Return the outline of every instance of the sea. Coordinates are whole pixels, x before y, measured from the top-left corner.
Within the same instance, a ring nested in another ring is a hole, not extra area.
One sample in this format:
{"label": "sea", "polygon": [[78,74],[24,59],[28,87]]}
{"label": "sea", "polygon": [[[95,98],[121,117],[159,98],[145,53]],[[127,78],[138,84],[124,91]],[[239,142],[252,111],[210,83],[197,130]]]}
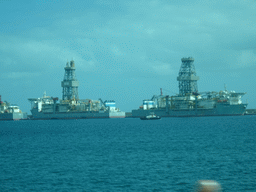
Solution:
{"label": "sea", "polygon": [[30,191],[97,192],[127,192],[194,191],[196,183],[201,180],[214,180],[219,183],[224,191],[256,191],[256,116],[234,116],[179,118],[164,118],[152,121],[144,121],[137,118],[113,119],[89,119],[67,120],[36,120],[0,121],[0,192]]}

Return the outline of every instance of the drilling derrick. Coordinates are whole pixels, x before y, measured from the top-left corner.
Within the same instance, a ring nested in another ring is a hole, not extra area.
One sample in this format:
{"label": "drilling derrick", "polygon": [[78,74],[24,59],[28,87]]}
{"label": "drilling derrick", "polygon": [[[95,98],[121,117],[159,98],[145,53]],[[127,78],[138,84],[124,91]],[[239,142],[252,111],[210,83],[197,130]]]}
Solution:
{"label": "drilling derrick", "polygon": [[70,63],[68,61],[65,68],[64,80],[61,83],[62,88],[63,86],[63,94],[62,99],[65,100],[69,100],[73,99],[77,100],[79,99],[78,94],[78,89],[79,83],[76,78],[75,71],[75,64],[73,60],[71,60]]}
{"label": "drilling derrick", "polygon": [[186,58],[181,58],[182,64],[180,68],[179,75],[177,78],[177,81],[179,81],[179,94],[180,96],[184,96],[187,94],[191,94],[198,91],[197,82],[198,79],[199,81],[199,76],[196,76],[196,73],[194,65],[194,58],[190,57]]}

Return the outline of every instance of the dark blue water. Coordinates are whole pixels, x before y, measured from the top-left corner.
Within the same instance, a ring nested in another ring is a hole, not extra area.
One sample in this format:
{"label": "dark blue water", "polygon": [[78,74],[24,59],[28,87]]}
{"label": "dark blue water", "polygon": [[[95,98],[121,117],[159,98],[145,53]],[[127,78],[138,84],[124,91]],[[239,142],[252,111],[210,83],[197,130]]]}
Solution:
{"label": "dark blue water", "polygon": [[164,118],[158,121],[142,121],[138,119],[58,120],[32,121],[0,121],[0,191],[95,191],[99,192],[106,191],[191,191],[197,181],[203,179],[217,180],[225,191],[256,191],[256,116],[242,116],[240,117],[211,117],[189,118]]}

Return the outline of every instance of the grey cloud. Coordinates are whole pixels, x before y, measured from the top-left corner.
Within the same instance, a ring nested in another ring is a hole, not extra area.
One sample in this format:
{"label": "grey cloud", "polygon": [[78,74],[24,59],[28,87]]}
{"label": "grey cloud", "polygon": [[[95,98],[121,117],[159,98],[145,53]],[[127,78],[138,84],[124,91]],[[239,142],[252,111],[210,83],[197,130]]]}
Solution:
{"label": "grey cloud", "polygon": [[[211,81],[223,74],[227,71],[233,70],[229,75],[235,77],[241,75],[240,70],[246,73],[251,71],[255,65],[256,38],[255,33],[255,1],[250,0],[242,1],[238,0],[230,1],[175,0],[171,1],[165,0],[155,0],[107,1],[102,0],[98,1],[75,1],[63,3],[57,1],[53,2],[37,2],[29,8],[24,8],[25,12],[19,11],[19,18],[10,16],[16,12],[13,8],[8,8],[9,20],[4,19],[0,22],[5,27],[0,29],[0,52],[2,56],[1,69],[6,74],[6,78],[38,75],[49,79],[54,75],[58,81],[62,78],[63,67],[67,60],[74,58],[81,81],[91,77],[100,76],[103,82],[112,79],[109,83],[113,85],[121,79],[125,86],[140,86],[154,79],[154,86],[169,86],[172,82],[177,90],[176,77],[179,69],[182,57],[193,56],[199,76],[208,75],[210,71],[212,75]],[[91,83],[97,82],[100,87],[102,82],[95,80]],[[222,76],[221,80],[228,77]],[[116,86],[122,87],[120,83]],[[134,83],[129,85],[129,81]]]}

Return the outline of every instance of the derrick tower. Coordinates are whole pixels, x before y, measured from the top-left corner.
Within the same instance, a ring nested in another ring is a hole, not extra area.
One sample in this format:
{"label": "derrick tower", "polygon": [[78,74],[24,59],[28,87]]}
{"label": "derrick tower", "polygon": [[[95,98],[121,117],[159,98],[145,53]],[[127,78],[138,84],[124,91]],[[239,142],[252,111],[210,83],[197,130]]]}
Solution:
{"label": "derrick tower", "polygon": [[196,73],[194,63],[194,58],[190,57],[186,58],[183,58],[181,59],[182,63],[180,68],[179,75],[177,78],[177,81],[179,81],[179,94],[180,96],[184,96],[187,94],[191,94],[198,91],[197,82],[198,79],[199,81],[199,76],[196,76]]}
{"label": "derrick tower", "polygon": [[78,89],[79,83],[76,78],[75,71],[75,64],[73,60],[71,60],[70,63],[68,61],[65,68],[64,80],[61,83],[62,88],[63,86],[63,94],[62,99],[65,100],[69,100],[73,99],[77,100],[79,99],[78,94]]}

